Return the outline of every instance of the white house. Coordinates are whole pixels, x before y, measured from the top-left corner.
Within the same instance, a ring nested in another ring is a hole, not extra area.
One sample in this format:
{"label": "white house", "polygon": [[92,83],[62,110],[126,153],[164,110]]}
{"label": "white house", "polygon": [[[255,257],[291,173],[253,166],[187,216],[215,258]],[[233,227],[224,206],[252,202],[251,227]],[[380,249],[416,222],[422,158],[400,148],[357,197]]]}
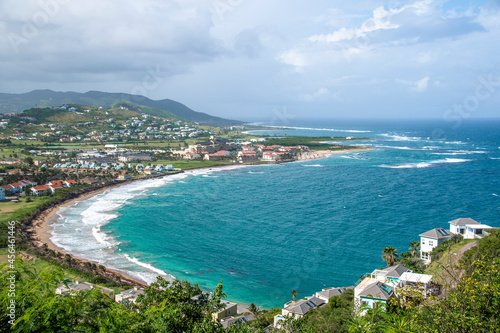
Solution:
{"label": "white house", "polygon": [[466,225],[478,224],[482,224],[470,218],[458,218],[460,219],[456,219],[449,222],[450,226],[450,232],[453,234],[459,234],[464,235],[466,230]]}
{"label": "white house", "polygon": [[431,253],[433,249],[446,240],[450,240],[452,235],[449,231],[442,228],[435,228],[419,235],[421,238],[420,244],[421,242],[421,259],[426,263],[431,263]]}
{"label": "white house", "polygon": [[487,229],[493,228],[489,226],[476,221],[470,218],[460,218],[449,222],[450,224],[450,232],[453,234],[461,234],[466,239],[483,238],[486,234],[483,232]]}

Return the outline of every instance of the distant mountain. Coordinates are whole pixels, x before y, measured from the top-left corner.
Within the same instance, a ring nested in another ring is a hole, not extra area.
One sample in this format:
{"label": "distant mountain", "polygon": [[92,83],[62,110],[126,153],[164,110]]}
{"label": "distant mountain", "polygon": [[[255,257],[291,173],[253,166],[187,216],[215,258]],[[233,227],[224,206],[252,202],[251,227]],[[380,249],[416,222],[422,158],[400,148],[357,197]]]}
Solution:
{"label": "distant mountain", "polygon": [[226,119],[209,115],[201,112],[197,112],[178,102],[169,99],[157,100],[152,100],[144,96],[121,93],[110,93],[95,91],[90,91],[85,93],[69,92],[57,92],[50,90],[36,90],[28,93],[14,94],[0,93],[0,113],[12,113],[35,107],[43,107],[60,106],[64,104],[79,104],[83,105],[109,107],[119,102],[128,101],[136,104],[155,108],[162,111],[166,111],[165,115],[159,114],[155,114],[159,116],[169,117],[169,112],[185,120],[202,124],[225,126],[226,125],[238,125],[244,123],[240,121]]}

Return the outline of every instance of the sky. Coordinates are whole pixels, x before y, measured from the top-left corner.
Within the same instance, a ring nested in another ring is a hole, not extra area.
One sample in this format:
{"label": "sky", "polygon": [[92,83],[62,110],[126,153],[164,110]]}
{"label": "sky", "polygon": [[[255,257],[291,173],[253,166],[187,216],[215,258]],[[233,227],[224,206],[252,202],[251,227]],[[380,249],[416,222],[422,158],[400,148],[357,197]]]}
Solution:
{"label": "sky", "polygon": [[1,0],[0,8],[0,92],[21,93],[37,89],[84,92],[92,90],[138,94],[154,99],[174,99],[197,111],[232,119],[313,117],[318,118],[477,118],[500,117],[500,1],[390,0],[386,1],[286,0],[85,0]]}

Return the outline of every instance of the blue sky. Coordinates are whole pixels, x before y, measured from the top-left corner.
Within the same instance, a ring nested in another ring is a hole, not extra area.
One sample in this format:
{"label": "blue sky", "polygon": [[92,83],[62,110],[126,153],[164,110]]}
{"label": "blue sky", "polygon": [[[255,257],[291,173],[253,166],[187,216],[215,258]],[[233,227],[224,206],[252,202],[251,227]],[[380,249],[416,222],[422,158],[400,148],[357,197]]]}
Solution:
{"label": "blue sky", "polygon": [[309,2],[290,0],[265,1],[261,0],[106,0],[25,0],[3,0],[0,4],[0,92],[25,92],[35,89],[82,92],[96,90],[142,94],[154,99],[172,98],[196,110],[231,118],[272,118],[278,111],[297,117],[366,118],[467,118],[496,117],[500,115],[500,1],[435,1],[431,0],[403,1],[353,1],[317,0]]}

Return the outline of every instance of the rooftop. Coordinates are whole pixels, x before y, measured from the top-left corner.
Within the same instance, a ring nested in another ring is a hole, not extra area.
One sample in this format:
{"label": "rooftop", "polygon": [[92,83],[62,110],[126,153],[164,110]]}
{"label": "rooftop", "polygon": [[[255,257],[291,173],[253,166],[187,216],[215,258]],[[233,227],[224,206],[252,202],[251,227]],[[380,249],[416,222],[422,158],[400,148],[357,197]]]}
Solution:
{"label": "rooftop", "polygon": [[419,236],[428,238],[437,239],[442,239],[451,238],[451,234],[452,235],[449,230],[445,230],[444,228],[435,228],[419,235]]}
{"label": "rooftop", "polygon": [[284,309],[291,313],[302,315],[304,315],[314,308],[322,305],[325,304],[325,301],[317,297],[314,296],[308,299],[303,299],[296,301],[288,303],[286,307]]}
{"label": "rooftop", "polygon": [[413,273],[409,272],[405,272],[400,278],[400,281],[418,283],[428,283],[432,280],[432,275],[422,274]]}
{"label": "rooftop", "polygon": [[363,297],[372,297],[376,299],[387,300],[393,295],[393,288],[380,282],[376,282],[369,285],[361,291],[360,295],[358,296]]}
{"label": "rooftop", "polygon": [[481,223],[474,220],[470,218],[458,218],[460,219],[456,219],[449,222],[450,224],[458,226],[463,226],[473,224],[481,224]]}

